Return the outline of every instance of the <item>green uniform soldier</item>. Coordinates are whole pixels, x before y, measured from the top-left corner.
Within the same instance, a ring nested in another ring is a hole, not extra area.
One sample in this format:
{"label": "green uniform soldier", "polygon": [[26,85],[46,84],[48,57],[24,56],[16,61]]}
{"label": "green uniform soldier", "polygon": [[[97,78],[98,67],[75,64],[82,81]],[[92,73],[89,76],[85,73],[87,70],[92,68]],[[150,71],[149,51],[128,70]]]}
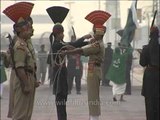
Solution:
{"label": "green uniform soldier", "polygon": [[64,54],[82,54],[86,56],[89,56],[88,68],[87,83],[88,96],[89,114],[89,120],[98,120],[101,113],[100,108],[100,102],[99,91],[100,81],[102,76],[101,71],[101,64],[104,58],[104,55],[105,49],[103,41],[103,37],[105,33],[106,29],[103,25],[108,19],[111,15],[108,13],[103,11],[97,10],[98,11],[94,11],[87,15],[86,18],[87,20],[94,24],[93,30],[94,34],[94,36],[91,40],[91,44],[85,46],[81,48],[77,48],[73,50],[69,50],[64,52]]}
{"label": "green uniform soldier", "polygon": [[[29,49],[27,44],[27,40],[32,36],[33,32],[33,30],[29,23],[25,20],[30,16],[34,4],[26,2],[21,2],[14,4],[5,9],[3,12],[5,14],[12,20],[15,22],[15,26],[17,34],[16,41],[16,42],[13,48],[12,56],[12,60],[15,71],[16,74],[14,79],[13,80],[14,100],[14,104],[13,102],[14,107],[13,110],[13,114],[12,119],[15,120],[31,120],[31,115],[32,115],[34,99],[36,83],[36,79],[34,74],[35,70],[35,62]],[[19,11],[24,11],[21,15],[19,12]]]}

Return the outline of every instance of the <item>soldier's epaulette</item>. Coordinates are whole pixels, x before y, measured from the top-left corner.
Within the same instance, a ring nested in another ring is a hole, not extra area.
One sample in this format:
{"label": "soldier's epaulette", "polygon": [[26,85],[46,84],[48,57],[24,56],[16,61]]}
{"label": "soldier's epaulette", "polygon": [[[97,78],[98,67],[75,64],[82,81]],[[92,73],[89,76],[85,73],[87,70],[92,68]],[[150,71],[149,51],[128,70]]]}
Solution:
{"label": "soldier's epaulette", "polygon": [[26,45],[22,42],[20,42],[20,45],[22,46]]}
{"label": "soldier's epaulette", "polygon": [[68,45],[68,43],[66,42],[62,42],[61,41],[62,45]]}
{"label": "soldier's epaulette", "polygon": [[93,47],[100,47],[100,46],[99,42],[96,42],[91,45]]}

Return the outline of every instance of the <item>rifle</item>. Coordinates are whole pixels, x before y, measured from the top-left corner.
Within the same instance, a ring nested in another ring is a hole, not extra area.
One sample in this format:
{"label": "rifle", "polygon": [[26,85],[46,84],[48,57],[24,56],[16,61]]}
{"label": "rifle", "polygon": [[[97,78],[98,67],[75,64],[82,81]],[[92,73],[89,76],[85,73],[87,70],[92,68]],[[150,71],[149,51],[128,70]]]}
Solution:
{"label": "rifle", "polygon": [[76,36],[75,31],[73,26],[72,25],[73,35]]}
{"label": "rifle", "polygon": [[5,37],[9,39],[9,49],[10,53],[13,66],[12,68],[15,70],[15,73],[18,78],[20,81],[21,87],[23,92],[24,90],[24,84],[21,79],[19,75],[18,76],[18,72],[15,66],[14,55],[14,48],[13,50],[14,45],[14,41],[9,33],[8,32],[8,36]]}
{"label": "rifle", "polygon": [[5,37],[9,39],[9,49],[11,57],[11,58],[13,65],[13,69],[15,69],[14,55],[14,51],[13,46],[14,48],[14,43],[12,38],[10,34],[9,33],[6,35],[9,35]]}
{"label": "rifle", "polygon": [[76,41],[76,36],[75,31],[73,26],[72,25],[73,36]]}
{"label": "rifle", "polygon": [[154,16],[152,22],[151,27],[153,27],[156,16],[157,12],[157,9],[154,14]]}

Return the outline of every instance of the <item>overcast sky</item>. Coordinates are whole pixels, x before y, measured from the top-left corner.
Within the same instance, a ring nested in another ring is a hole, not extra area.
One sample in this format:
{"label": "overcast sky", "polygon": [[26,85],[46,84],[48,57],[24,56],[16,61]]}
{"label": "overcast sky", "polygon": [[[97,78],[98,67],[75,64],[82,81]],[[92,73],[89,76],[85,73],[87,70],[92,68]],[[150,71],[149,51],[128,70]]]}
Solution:
{"label": "overcast sky", "polygon": [[[73,16],[74,26],[78,37],[79,37],[91,31],[92,29],[92,24],[86,20],[84,19],[87,14],[94,10],[98,10],[100,6],[101,11],[107,9],[105,8],[106,2],[103,0],[100,3],[101,3],[99,6],[99,1],[97,0],[90,1],[86,0],[85,1],[83,0],[82,1],[78,0],[77,1],[75,0],[75,1],[72,5],[69,14],[71,14]],[[49,1],[45,0],[47,1],[31,1],[29,2],[35,3],[32,13],[32,15],[39,14],[47,15],[46,9],[52,6],[63,6],[69,8],[69,6],[67,3],[67,1]],[[120,2],[120,12],[121,22],[121,26],[124,27],[126,22],[127,16],[127,10],[130,6],[131,5],[131,1],[126,1],[126,0]],[[47,31],[51,31],[54,24],[47,25],[43,25],[35,24],[34,27],[35,31],[35,35],[42,34],[42,33]],[[6,1],[2,0],[1,3],[1,14],[3,14],[2,11],[7,7],[15,3],[15,1]],[[69,25],[69,15],[68,15],[63,24],[65,28],[65,33],[67,38],[68,29]],[[142,2],[138,2],[138,7],[152,5],[150,1],[140,1]],[[12,25],[7,26],[3,25],[2,26],[3,30],[5,28],[12,28]],[[111,16],[113,11],[109,11]],[[106,23],[110,21],[112,19],[109,19]],[[13,32],[12,31],[11,29],[10,30],[9,32]],[[4,30],[0,31],[3,32],[3,31]],[[110,3],[112,2],[111,0]],[[16,2],[18,2],[17,0]]]}

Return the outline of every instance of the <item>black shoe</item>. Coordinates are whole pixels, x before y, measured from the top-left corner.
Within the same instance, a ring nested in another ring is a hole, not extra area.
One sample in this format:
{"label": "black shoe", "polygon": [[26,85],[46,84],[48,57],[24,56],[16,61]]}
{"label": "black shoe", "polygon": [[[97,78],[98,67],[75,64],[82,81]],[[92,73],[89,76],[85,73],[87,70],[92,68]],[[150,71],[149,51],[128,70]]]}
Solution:
{"label": "black shoe", "polygon": [[131,95],[131,93],[129,92],[125,92],[124,95]]}
{"label": "black shoe", "polygon": [[122,99],[120,99],[120,102],[126,102],[126,100]]}
{"label": "black shoe", "polygon": [[77,91],[77,94],[80,95],[82,93],[79,91]]}
{"label": "black shoe", "polygon": [[113,101],[117,101],[118,100],[114,97],[113,96]]}

